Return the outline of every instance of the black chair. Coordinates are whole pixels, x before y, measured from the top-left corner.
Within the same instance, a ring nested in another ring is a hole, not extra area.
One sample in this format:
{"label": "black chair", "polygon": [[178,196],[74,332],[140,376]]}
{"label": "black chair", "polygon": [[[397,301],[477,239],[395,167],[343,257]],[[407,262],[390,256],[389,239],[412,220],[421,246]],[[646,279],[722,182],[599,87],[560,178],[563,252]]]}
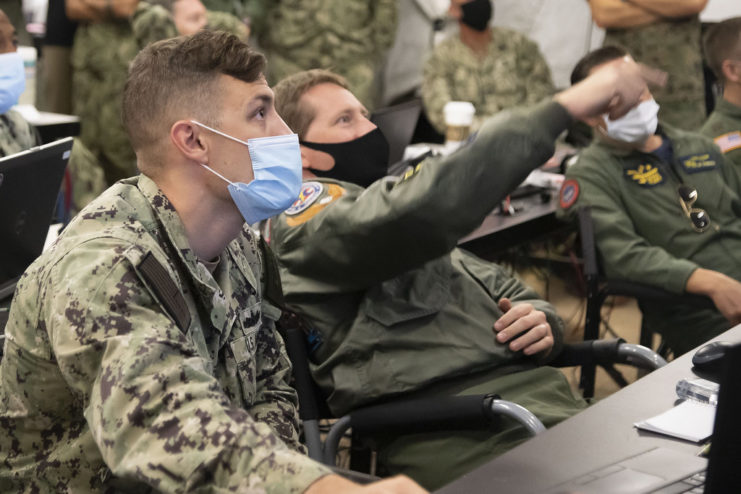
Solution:
{"label": "black chair", "polygon": [[[620,279],[607,279],[601,272],[594,235],[594,228],[590,206],[581,206],[578,211],[578,216],[583,262],[583,277],[585,282],[587,303],[585,320],[584,341],[591,341],[600,339],[599,329],[601,322],[601,309],[607,297],[614,295],[634,297],[641,302],[657,302],[678,301],[701,308],[713,308],[713,303],[708,297],[690,294],[678,295],[654,286]],[[593,364],[582,367],[580,385],[585,397],[591,398],[594,394],[596,368]],[[639,345],[653,349],[653,331],[642,323]],[[603,366],[609,375],[621,386],[627,385],[625,378],[612,366]],[[670,349],[661,343],[657,351],[664,359],[668,354]]]}
{"label": "black chair", "polygon": [[[519,405],[499,399],[496,394],[461,396],[433,397],[413,400],[403,398],[357,409],[342,417],[332,417],[323,396],[310,374],[307,337],[297,316],[288,313],[280,320],[279,329],[286,343],[286,348],[293,365],[294,383],[299,399],[299,413],[304,429],[304,439],[308,449],[309,456],[328,465],[334,466],[338,445],[343,436],[351,429],[353,447],[374,434],[394,432],[404,433],[440,430],[479,430],[490,427],[503,415],[518,420],[533,436],[545,430],[541,422],[531,413]],[[625,363],[652,370],[666,364],[664,360],[649,349],[617,340],[599,340],[566,345],[555,361],[555,366],[607,365],[614,363]],[[319,420],[327,418],[337,418],[323,442],[320,436]],[[367,470],[368,461],[356,459],[352,454],[350,469]]]}

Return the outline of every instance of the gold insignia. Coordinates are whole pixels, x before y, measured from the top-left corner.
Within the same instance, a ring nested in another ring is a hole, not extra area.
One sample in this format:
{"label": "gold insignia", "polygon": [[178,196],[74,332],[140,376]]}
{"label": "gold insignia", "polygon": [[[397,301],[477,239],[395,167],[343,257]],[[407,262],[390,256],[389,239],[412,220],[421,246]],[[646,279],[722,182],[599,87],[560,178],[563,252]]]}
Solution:
{"label": "gold insignia", "polygon": [[336,184],[324,184],[325,194],[313,203],[310,207],[299,214],[294,216],[286,216],[286,224],[291,227],[300,225],[308,221],[334,201],[345,194],[345,189]]}
{"label": "gold insignia", "polygon": [[641,164],[637,169],[627,170],[626,174],[639,184],[642,185],[648,185],[650,186],[659,184],[663,181],[663,177],[656,166],[649,164]]}
{"label": "gold insignia", "polygon": [[715,167],[716,164],[714,160],[711,160],[709,154],[704,154],[702,155],[697,155],[682,159],[682,164],[689,172],[694,171]]}

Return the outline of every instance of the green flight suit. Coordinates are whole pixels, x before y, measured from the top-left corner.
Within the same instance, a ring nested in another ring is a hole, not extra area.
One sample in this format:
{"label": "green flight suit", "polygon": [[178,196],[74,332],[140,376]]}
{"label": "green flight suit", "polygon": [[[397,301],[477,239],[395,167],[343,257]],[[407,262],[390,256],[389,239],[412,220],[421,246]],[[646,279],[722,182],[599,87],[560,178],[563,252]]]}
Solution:
{"label": "green flight suit", "polygon": [[724,154],[741,169],[741,108],[729,102],[725,98],[720,98],[717,102],[714,110],[700,130],[702,134],[712,138]]}
{"label": "green flight suit", "polygon": [[[741,281],[741,179],[736,168],[707,137],[665,126],[663,130],[673,145],[674,159],[672,163],[665,162],[654,154],[616,149],[597,139],[580,153],[578,161],[568,169],[561,194],[562,215],[572,215],[580,205],[591,205],[595,236],[607,276],[626,279],[660,287],[674,293],[684,293],[687,280],[694,270],[701,267],[721,272]],[[645,305],[641,307],[646,325],[662,335],[676,355],[680,355],[730,327],[730,323],[717,310],[702,310],[681,304]],[[685,184],[698,190],[698,199],[692,207],[705,209],[711,220],[710,227],[703,233],[696,232],[681,206],[677,190],[681,180]]]}
{"label": "green flight suit", "polygon": [[[312,372],[334,414],[340,414],[364,404],[397,395],[501,392],[503,397],[527,406],[549,426],[583,409],[583,400],[576,399],[560,370],[539,366],[560,350],[563,325],[552,306],[502,269],[455,247],[458,240],[478,226],[504,196],[553,153],[553,141],[571,120],[560,104],[549,102],[529,111],[518,111],[486,122],[474,142],[447,158],[429,159],[400,179],[382,179],[365,189],[349,183],[326,179],[305,181],[299,200],[286,212],[270,220],[263,229],[278,259],[287,306],[302,314],[323,340],[313,354]],[[382,439],[381,460],[390,473],[406,473],[429,489],[442,485],[527,437],[522,428],[506,421],[500,430],[464,434],[454,431]],[[546,313],[556,342],[552,353],[538,358],[527,357],[495,341],[492,325],[503,314],[497,304],[502,297],[509,297],[515,303],[527,301]],[[447,448],[426,448],[443,442]]]}
{"label": "green flight suit", "polygon": [[485,119],[504,109],[520,105],[533,104],[552,94],[554,89],[549,68],[536,43],[516,31],[494,27],[485,57],[480,57],[461,41],[460,36],[452,36],[436,46],[425,63],[422,90],[423,102],[428,119],[439,132],[444,134],[446,129],[443,109],[446,103],[453,101],[468,101],[474,105],[476,113],[473,129],[477,129]]}
{"label": "green flight suit", "polygon": [[[52,247],[30,266],[18,284],[5,333],[4,357],[0,365],[0,492],[235,492],[300,493],[329,470],[300,453],[296,394],[287,382],[291,367],[274,323],[281,313],[264,298],[266,283],[256,236],[247,227],[221,254],[213,274],[193,254],[177,211],[153,181],[142,175],[115,184],[76,216]],[[180,330],[169,306],[139,263],[150,254],[176,286],[191,324]]]}
{"label": "green flight suit", "polygon": [[603,45],[615,45],[624,47],[637,61],[664,71],[668,74],[666,87],[652,87],[652,94],[661,107],[659,117],[665,122],[682,129],[696,131],[703,123],[707,115],[705,103],[704,80],[702,65],[701,25],[698,15],[675,20],[669,19],[645,25],[622,29],[607,29]]}

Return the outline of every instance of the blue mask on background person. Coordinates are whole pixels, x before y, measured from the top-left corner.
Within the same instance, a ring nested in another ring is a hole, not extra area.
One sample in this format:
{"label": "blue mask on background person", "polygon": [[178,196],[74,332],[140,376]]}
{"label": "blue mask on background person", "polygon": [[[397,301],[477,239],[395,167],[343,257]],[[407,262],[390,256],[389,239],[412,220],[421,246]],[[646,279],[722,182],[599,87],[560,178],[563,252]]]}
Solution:
{"label": "blue mask on background person", "polygon": [[25,73],[23,60],[21,55],[17,51],[8,53],[0,54],[0,114],[4,114],[13,106],[17,104],[20,96],[23,92],[25,88]]}
{"label": "blue mask on background person", "polygon": [[302,166],[298,136],[294,134],[248,139],[246,142],[195,121],[190,121],[195,124],[217,134],[247,146],[252,163],[254,179],[247,184],[240,182],[232,182],[205,164],[201,165],[228,183],[228,189],[234,202],[247,223],[251,225],[280,213],[292,205],[298,197],[302,182]]}

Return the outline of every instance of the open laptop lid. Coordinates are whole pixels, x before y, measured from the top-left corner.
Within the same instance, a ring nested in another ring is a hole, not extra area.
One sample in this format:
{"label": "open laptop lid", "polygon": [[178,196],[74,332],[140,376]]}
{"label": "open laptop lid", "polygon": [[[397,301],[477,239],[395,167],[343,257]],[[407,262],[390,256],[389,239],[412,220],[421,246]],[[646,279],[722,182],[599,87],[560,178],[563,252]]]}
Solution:
{"label": "open laptop lid", "polygon": [[710,451],[705,494],[712,494],[730,492],[741,492],[741,391],[739,387],[741,380],[741,344],[737,344],[728,350],[724,358],[724,367],[721,375],[718,402]]}
{"label": "open laptop lid", "polygon": [[69,137],[0,159],[0,299],[6,296],[8,291],[12,292],[14,283],[31,263],[41,254],[50,224],[53,212],[73,143],[73,138]]}
{"label": "open laptop lid", "polygon": [[389,165],[393,165],[403,159],[405,149],[411,142],[421,110],[421,100],[413,100],[407,102],[377,110],[373,112],[370,119],[383,133],[389,144]]}

